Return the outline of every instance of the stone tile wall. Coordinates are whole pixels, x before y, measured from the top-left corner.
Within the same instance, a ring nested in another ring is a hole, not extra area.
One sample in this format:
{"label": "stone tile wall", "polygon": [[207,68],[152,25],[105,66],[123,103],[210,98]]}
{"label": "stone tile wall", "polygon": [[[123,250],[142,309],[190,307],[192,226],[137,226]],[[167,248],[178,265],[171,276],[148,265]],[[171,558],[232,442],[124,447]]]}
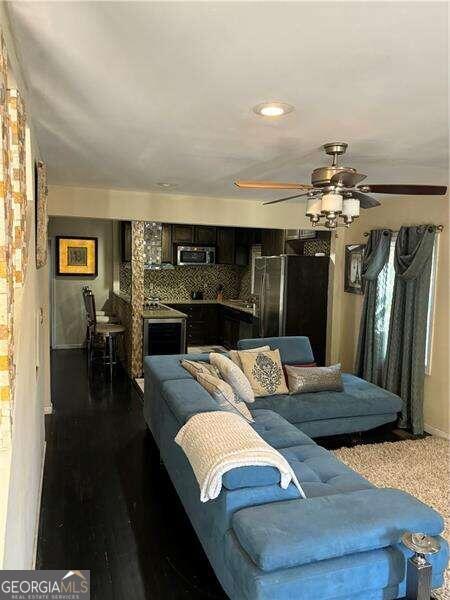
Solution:
{"label": "stone tile wall", "polygon": [[20,296],[25,274],[27,241],[26,228],[26,197],[25,114],[19,91],[13,89],[9,90],[7,85],[8,61],[7,51],[2,33],[0,33],[0,189],[0,364],[0,449],[11,446],[12,414],[14,395],[15,368],[14,359],[14,303]]}
{"label": "stone tile wall", "polygon": [[[164,300],[187,300],[191,298],[191,292],[199,290],[203,291],[205,299],[216,299],[219,284],[223,285],[225,298],[236,298],[240,297],[243,276],[247,274],[248,268],[230,265],[215,265],[213,266],[189,267],[178,267],[168,270],[145,270],[144,277],[144,293],[146,297],[156,296]],[[130,294],[131,286],[131,264],[123,263],[120,269],[120,289],[123,293]]]}

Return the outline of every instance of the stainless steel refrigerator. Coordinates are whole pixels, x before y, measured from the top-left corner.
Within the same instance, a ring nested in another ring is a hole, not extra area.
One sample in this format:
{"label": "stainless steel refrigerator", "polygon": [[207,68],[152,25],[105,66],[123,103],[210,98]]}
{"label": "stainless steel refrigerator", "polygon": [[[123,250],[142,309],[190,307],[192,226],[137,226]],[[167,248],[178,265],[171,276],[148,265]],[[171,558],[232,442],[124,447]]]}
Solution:
{"label": "stainless steel refrigerator", "polygon": [[253,291],[258,298],[259,337],[302,335],[309,336],[317,365],[325,365],[327,320],[328,288],[330,258],[326,257],[287,255],[255,258],[254,282]]}

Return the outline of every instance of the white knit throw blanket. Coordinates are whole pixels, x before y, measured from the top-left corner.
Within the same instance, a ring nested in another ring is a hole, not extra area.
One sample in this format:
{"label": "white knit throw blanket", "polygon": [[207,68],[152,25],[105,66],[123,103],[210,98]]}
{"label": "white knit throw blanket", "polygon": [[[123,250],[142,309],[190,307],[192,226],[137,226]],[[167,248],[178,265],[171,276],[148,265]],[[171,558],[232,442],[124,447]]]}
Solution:
{"label": "white knit throw blanket", "polygon": [[200,487],[200,502],[206,502],[217,497],[221,491],[223,474],[235,468],[246,466],[272,466],[279,470],[281,477],[280,485],[284,490],[292,482],[298,489],[304,499],[305,495],[288,461],[275,449],[263,440],[249,424],[242,417],[224,410],[197,414],[191,417],[178,433],[175,439],[176,443],[181,446],[191,465]]}

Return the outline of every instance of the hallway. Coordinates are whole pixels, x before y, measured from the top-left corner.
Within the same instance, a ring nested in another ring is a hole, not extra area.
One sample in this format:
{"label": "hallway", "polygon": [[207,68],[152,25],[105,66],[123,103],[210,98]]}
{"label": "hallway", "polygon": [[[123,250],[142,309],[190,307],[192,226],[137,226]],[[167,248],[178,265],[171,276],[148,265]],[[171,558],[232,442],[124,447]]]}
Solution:
{"label": "hallway", "polygon": [[159,458],[142,417],[141,401],[137,392],[124,372],[118,367],[111,383],[107,372],[98,367],[89,378],[84,353],[79,350],[59,350],[52,355],[52,385],[53,413],[46,421],[46,455],[36,569],[91,569],[92,598],[96,600],[147,599],[220,599],[224,596],[164,469],[159,463]]}

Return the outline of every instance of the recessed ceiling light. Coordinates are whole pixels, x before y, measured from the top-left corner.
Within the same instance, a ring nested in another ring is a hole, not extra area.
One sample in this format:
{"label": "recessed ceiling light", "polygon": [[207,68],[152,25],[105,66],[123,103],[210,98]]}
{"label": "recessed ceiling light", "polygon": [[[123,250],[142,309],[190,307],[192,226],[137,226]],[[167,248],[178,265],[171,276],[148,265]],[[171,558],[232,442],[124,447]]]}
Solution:
{"label": "recessed ceiling light", "polygon": [[156,185],[163,188],[169,188],[176,187],[177,184],[172,183],[168,182],[157,182]]}
{"label": "recessed ceiling light", "polygon": [[265,102],[258,105],[253,108],[253,110],[256,114],[267,117],[279,117],[289,113],[293,111],[294,107],[286,103],[275,101],[270,102]]}

